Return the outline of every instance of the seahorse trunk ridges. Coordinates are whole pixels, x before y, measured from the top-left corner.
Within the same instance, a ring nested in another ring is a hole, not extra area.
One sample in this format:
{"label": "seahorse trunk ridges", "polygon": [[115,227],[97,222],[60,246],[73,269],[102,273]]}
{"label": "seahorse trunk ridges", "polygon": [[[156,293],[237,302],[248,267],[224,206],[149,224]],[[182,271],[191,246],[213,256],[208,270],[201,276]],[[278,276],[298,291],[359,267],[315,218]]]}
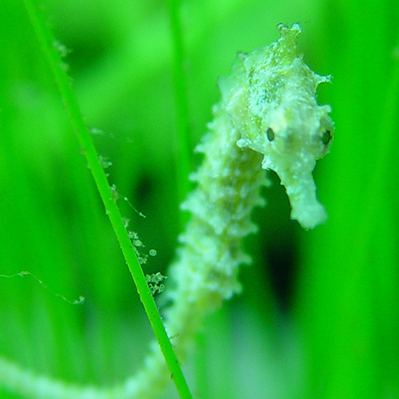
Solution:
{"label": "seahorse trunk ridges", "polygon": [[[257,229],[250,219],[251,209],[264,203],[259,194],[260,187],[267,182],[263,168],[276,170],[286,188],[293,209],[291,217],[298,220],[305,228],[312,228],[325,220],[325,210],[316,198],[312,173],[316,160],[327,154],[332,135],[333,125],[328,115],[330,107],[317,105],[315,92],[318,84],[329,79],[315,74],[304,63],[297,50],[296,40],[300,32],[299,24],[294,24],[291,29],[280,25],[281,38],[270,46],[239,57],[232,76],[220,82],[222,99],[214,108],[214,120],[209,126],[209,132],[197,149],[205,155],[203,164],[193,176],[198,187],[181,207],[191,212],[192,217],[180,239],[177,259],[171,267],[169,275],[174,287],[165,293],[173,303],[165,313],[167,330],[180,360],[184,360],[205,316],[221,306],[222,302],[241,290],[237,277],[240,265],[251,260],[242,250],[242,239]],[[170,375],[156,342],[152,342],[150,350],[143,367],[137,374],[118,385],[108,388],[75,386],[43,376],[38,376],[0,358],[0,386],[29,398],[52,399],[155,399],[170,381]]]}

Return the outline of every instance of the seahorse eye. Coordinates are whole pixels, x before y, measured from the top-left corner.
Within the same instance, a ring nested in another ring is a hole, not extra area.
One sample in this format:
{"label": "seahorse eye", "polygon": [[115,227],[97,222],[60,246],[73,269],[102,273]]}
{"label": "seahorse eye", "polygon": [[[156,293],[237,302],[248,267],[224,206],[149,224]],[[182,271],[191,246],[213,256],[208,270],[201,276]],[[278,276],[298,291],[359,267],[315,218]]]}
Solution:
{"label": "seahorse eye", "polygon": [[272,128],[269,127],[267,130],[266,134],[268,139],[270,142],[274,140],[275,136],[274,131],[273,132]]}
{"label": "seahorse eye", "polygon": [[321,139],[323,144],[326,145],[331,141],[332,137],[331,131],[327,130],[325,130],[322,135],[322,137]]}

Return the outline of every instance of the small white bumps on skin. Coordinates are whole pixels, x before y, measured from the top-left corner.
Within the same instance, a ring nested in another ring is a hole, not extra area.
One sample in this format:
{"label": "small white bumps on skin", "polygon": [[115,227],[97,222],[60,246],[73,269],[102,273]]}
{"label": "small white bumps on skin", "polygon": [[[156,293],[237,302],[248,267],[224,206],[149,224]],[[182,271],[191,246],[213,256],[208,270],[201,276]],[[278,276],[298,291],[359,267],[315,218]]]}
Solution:
{"label": "small white bumps on skin", "polygon": [[305,229],[310,229],[324,222],[327,216],[323,206],[316,199],[316,189],[312,174],[316,161],[321,158],[329,151],[334,124],[328,114],[331,110],[329,105],[317,105],[316,94],[317,87],[321,82],[330,82],[330,77],[317,75],[305,64],[297,48],[297,39],[301,31],[299,24],[295,24],[290,28],[279,24],[281,37],[269,46],[252,52],[247,55],[240,54],[232,76],[221,80],[220,85],[222,96],[221,108],[227,112],[241,136],[236,145],[242,148],[248,147],[264,155],[262,168],[273,170],[277,173],[286,189],[292,208],[291,218],[297,220]]}

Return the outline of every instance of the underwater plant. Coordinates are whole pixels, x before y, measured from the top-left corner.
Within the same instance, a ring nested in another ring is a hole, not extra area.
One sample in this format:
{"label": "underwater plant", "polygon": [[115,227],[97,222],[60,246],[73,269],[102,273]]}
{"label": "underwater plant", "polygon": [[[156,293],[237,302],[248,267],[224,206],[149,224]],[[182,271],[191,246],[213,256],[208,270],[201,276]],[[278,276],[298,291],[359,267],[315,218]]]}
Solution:
{"label": "underwater plant", "polygon": [[[135,253],[125,226],[116,206],[115,199],[89,135],[78,135],[83,152],[86,156],[112,223],[161,347],[154,341],[142,369],[122,384],[107,388],[74,385],[26,370],[4,359],[0,359],[0,382],[5,388],[28,398],[154,398],[163,391],[172,374],[181,397],[190,397],[176,359],[183,361],[204,318],[241,290],[238,278],[239,266],[251,260],[242,249],[242,239],[257,229],[250,219],[253,208],[264,203],[259,193],[261,186],[268,184],[264,170],[275,170],[285,187],[292,207],[291,217],[296,220],[306,229],[311,229],[326,220],[325,210],[316,197],[316,189],[312,176],[316,161],[328,152],[332,140],[333,124],[329,116],[330,106],[317,104],[316,87],[330,78],[317,75],[305,64],[297,49],[297,39],[301,31],[297,23],[290,28],[279,24],[281,37],[269,46],[246,54],[239,54],[231,76],[220,81],[222,99],[214,108],[214,121],[208,125],[209,131],[196,150],[204,155],[202,166],[191,177],[198,185],[181,207],[191,213],[191,218],[181,238],[177,256],[168,274],[172,287],[165,292],[171,304],[164,314],[166,332],[162,328],[151,290],[138,262],[133,259]],[[53,52],[49,51],[46,29],[31,5],[31,17],[40,37],[44,39],[42,45],[56,76],[61,94],[77,131],[87,131],[65,78],[66,74]],[[152,275],[150,283],[160,282]],[[168,338],[173,336],[173,349]]]}

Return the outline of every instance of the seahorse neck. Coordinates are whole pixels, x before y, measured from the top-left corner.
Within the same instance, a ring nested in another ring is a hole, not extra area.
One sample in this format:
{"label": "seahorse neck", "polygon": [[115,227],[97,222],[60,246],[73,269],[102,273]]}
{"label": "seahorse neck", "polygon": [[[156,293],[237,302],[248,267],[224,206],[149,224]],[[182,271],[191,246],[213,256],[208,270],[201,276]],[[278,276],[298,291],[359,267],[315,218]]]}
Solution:
{"label": "seahorse neck", "polygon": [[238,268],[240,264],[249,262],[249,258],[242,250],[242,239],[257,228],[250,220],[251,211],[257,205],[264,204],[259,193],[261,185],[266,183],[265,172],[261,167],[262,156],[251,149],[240,149],[236,144],[242,135],[234,125],[230,116],[221,104],[214,108],[215,119],[209,126],[210,132],[197,150],[206,154],[203,164],[193,176],[198,185],[196,190],[192,192],[182,207],[191,212],[192,218],[180,240],[184,246],[179,250],[179,259],[173,267],[172,272],[178,288],[171,293],[174,301],[183,299],[195,307],[197,312],[207,313],[220,305],[223,300],[240,291],[240,286],[237,280]]}

